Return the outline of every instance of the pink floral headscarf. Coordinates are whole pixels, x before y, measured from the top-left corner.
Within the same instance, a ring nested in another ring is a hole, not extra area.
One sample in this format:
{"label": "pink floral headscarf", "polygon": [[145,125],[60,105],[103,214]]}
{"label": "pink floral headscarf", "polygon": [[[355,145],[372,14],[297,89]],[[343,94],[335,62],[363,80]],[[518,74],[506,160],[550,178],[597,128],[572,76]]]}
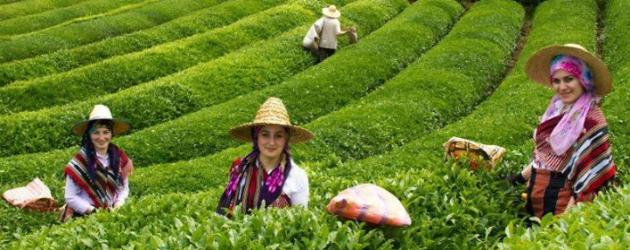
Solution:
{"label": "pink floral headscarf", "polygon": [[[585,91],[572,105],[553,130],[550,137],[550,143],[553,150],[557,155],[562,155],[577,141],[583,129],[586,116],[591,106],[599,101],[599,98],[595,95],[591,72],[585,63],[576,57],[564,55],[556,55],[552,60],[550,66],[550,83],[551,81],[551,76],[559,70],[563,70],[570,74],[578,79]],[[560,115],[565,105],[556,93],[552,99],[542,119],[542,123],[558,115]]]}

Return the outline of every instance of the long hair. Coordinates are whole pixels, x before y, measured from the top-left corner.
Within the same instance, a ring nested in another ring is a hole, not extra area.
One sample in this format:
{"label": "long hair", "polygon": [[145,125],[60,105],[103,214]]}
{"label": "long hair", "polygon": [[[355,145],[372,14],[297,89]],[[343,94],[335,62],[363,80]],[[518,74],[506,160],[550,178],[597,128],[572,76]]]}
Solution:
{"label": "long hair", "polygon": [[[84,133],[82,137],[81,146],[81,150],[84,151],[87,157],[87,167],[88,173],[90,180],[94,181],[96,177],[96,168],[97,160],[95,148],[93,143],[91,139],[91,134],[96,128],[104,126],[108,129],[113,133],[113,121],[109,120],[94,120],[89,122],[87,128]],[[107,152],[109,158],[110,164],[110,168],[112,169],[117,181],[120,181],[121,176],[119,172],[120,166],[118,148],[116,145],[110,142]]]}

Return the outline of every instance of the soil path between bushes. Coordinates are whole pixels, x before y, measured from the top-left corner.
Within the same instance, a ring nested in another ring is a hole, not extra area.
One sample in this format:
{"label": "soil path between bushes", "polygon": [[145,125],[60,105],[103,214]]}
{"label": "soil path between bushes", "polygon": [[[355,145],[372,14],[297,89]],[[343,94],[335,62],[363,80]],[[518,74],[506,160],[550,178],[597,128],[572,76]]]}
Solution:
{"label": "soil path between bushes", "polygon": [[512,56],[509,60],[508,65],[504,73],[504,76],[508,76],[512,70],[515,66],[519,58],[523,48],[527,41],[528,36],[531,30],[533,15],[536,6],[530,5],[526,5],[528,6],[523,6],[525,10],[525,16],[524,21],[517,43],[516,47],[512,54]]}

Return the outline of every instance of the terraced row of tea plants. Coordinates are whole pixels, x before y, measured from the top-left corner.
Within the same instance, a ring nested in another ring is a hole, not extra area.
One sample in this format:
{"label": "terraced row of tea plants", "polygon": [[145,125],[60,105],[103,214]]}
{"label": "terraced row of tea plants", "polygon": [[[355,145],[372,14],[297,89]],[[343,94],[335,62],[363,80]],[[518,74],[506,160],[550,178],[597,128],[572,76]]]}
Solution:
{"label": "terraced row of tea plants", "polygon": [[[0,88],[0,129],[3,143],[0,155],[0,186],[3,190],[25,184],[37,175],[50,186],[55,197],[63,197],[62,167],[76,150],[78,139],[69,135],[68,129],[87,114],[94,103],[106,103],[116,115],[132,122],[133,132],[113,140],[131,155],[137,168],[130,179],[132,194],[130,201],[117,211],[99,213],[61,225],[56,222],[56,215],[20,211],[4,203],[0,208],[0,243],[8,248],[187,248],[350,248],[354,249],[465,248],[608,247],[628,248],[627,221],[621,207],[629,197],[625,188],[615,190],[558,218],[546,217],[540,227],[527,228],[519,196],[524,187],[512,187],[500,177],[519,170],[531,154],[531,133],[552,92],[528,80],[523,70],[527,58],[537,50],[550,44],[578,43],[593,51],[600,45],[615,80],[614,90],[602,105],[611,125],[616,160],[622,181],[628,178],[623,169],[627,161],[627,109],[620,104],[627,98],[628,35],[622,31],[630,22],[626,0],[613,0],[599,6],[596,0],[548,0],[527,12],[521,4],[508,0],[481,0],[466,9],[455,0],[423,0],[410,4],[401,0],[362,0],[334,1],[342,10],[342,24],[358,26],[360,41],[350,46],[343,38],[341,48],[334,56],[319,64],[300,47],[302,37],[325,3],[314,1],[257,1],[247,8],[237,8],[248,1],[228,0],[181,12],[169,22],[157,23],[92,43],[77,43],[0,64],[0,81],[9,85]],[[294,121],[317,134],[315,141],[291,147],[294,158],[309,174],[311,196],[308,208],[263,210],[229,219],[213,214],[232,159],[245,154],[252,147],[228,138],[228,128],[251,120],[258,106],[270,95],[282,98]],[[412,217],[412,226],[400,229],[374,227],[360,222],[339,220],[323,209],[330,199],[341,190],[364,181],[377,184],[397,195]],[[494,170],[471,172],[465,163],[444,162],[441,144],[453,135],[509,148],[505,161]],[[102,16],[86,16],[85,22],[52,24],[50,29],[73,30],[82,23],[114,22],[127,11],[116,12],[114,6]],[[67,93],[89,90],[83,98],[69,98]],[[67,55],[70,61],[54,66],[54,61]],[[203,14],[214,13],[200,24]],[[99,2],[94,0],[71,5],[87,4]]]}
{"label": "terraced row of tea plants", "polygon": [[[24,159],[23,164],[19,164],[25,172],[19,171],[2,171],[3,176],[2,181],[3,185],[9,186],[9,183],[18,183],[22,180],[26,179],[30,179],[32,175],[42,176],[46,176],[46,173],[53,174],[58,178],[61,178],[59,170],[59,166],[63,166],[74,149],[46,153],[15,156],[3,159],[3,162],[11,166],[15,166],[19,159]],[[370,31],[375,29],[404,9],[407,5],[405,1],[365,0],[351,3],[341,8],[349,18],[353,18],[358,21],[351,22],[359,27],[363,27],[367,35]],[[236,52],[235,58],[239,61],[238,58],[252,58],[245,61],[255,63],[255,59],[261,60],[270,55],[265,53],[276,53],[282,51],[288,51],[287,56],[291,56],[296,59],[287,63],[293,63],[303,61],[308,63],[298,63],[303,69],[314,63],[313,58],[307,53],[301,50],[301,48],[287,50],[286,47],[292,45],[285,43],[288,37],[293,45],[299,44],[299,36],[295,31],[291,31],[287,34],[279,37],[281,42],[276,43],[276,39],[268,40],[266,44],[260,49],[255,45],[240,52]],[[9,221],[21,220],[21,216],[2,216],[7,222],[2,224],[8,234],[15,230],[15,227],[29,228],[29,223],[9,223]],[[251,75],[269,74],[269,67],[251,67]],[[19,214],[29,218],[23,220],[35,219],[30,220],[37,225],[41,224],[41,215]],[[55,193],[61,195],[60,190],[63,185],[50,185]],[[27,158],[37,161],[43,160],[46,167],[37,166],[33,161],[27,162]],[[223,72],[218,71],[232,68],[221,66],[217,71],[213,72],[214,76],[220,76]],[[272,45],[276,47],[284,46],[284,50],[277,49],[266,51],[262,49],[269,49],[268,45]],[[300,68],[286,72],[287,77],[299,72]],[[6,207],[2,214],[7,214],[11,212],[11,208]],[[236,82],[238,69],[233,69],[235,71],[233,78]],[[54,216],[48,216],[46,221],[51,222],[54,218]],[[262,86],[276,84],[271,79],[269,84],[262,84]],[[143,166],[143,164],[139,164],[134,156],[134,161],[137,166]],[[242,77],[248,76],[245,72],[239,71]],[[304,33],[308,26],[304,26],[300,32]],[[250,81],[242,80],[244,83],[251,84]],[[222,85],[218,85],[215,90],[219,90]],[[277,79],[279,75],[269,76]],[[18,175],[25,174],[23,179]],[[293,65],[287,65],[286,67],[296,67]],[[243,64],[243,66],[248,66],[248,64]],[[343,2],[339,2],[343,6]],[[140,139],[142,137],[134,137]],[[30,171],[26,168],[34,170]]]}
{"label": "terraced row of tea plants", "polygon": [[[620,187],[598,197],[593,203],[580,205],[561,217],[548,217],[543,219],[539,227],[527,228],[516,225],[511,225],[508,237],[502,247],[511,248],[534,248],[545,246],[556,248],[565,247],[576,249],[582,248],[605,249],[627,249],[630,245],[628,214],[627,208],[630,200],[628,185],[620,185]],[[613,76],[615,89],[606,99],[602,107],[607,116],[613,138],[614,158],[620,173],[618,177],[621,184],[626,184],[630,177],[626,168],[629,162],[630,129],[627,120],[630,110],[622,103],[630,98],[630,93],[628,87],[630,83],[630,64],[628,60],[630,53],[630,47],[627,42],[630,36],[624,29],[630,24],[630,16],[622,10],[630,7],[630,2],[614,0],[606,2],[603,18],[604,28],[603,34],[605,38],[602,48],[604,60],[607,64]]]}

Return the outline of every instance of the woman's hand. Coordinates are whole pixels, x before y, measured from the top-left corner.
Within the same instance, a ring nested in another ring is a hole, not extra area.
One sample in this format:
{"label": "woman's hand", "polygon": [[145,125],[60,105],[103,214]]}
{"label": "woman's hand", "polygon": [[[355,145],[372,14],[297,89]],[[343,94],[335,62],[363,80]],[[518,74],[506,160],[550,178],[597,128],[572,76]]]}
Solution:
{"label": "woman's hand", "polygon": [[527,182],[526,180],[521,173],[517,173],[516,175],[508,176],[507,178],[510,183],[514,186],[516,186],[520,184],[523,184]]}
{"label": "woman's hand", "polygon": [[97,209],[93,206],[90,206],[86,212],[85,214],[90,214],[95,212],[96,210]]}
{"label": "woman's hand", "polygon": [[574,196],[571,196],[571,197],[567,205],[566,211],[567,210],[575,206],[576,204],[576,202]]}
{"label": "woman's hand", "polygon": [[122,206],[124,202],[118,202],[114,204],[113,205],[111,210],[116,210]]}

